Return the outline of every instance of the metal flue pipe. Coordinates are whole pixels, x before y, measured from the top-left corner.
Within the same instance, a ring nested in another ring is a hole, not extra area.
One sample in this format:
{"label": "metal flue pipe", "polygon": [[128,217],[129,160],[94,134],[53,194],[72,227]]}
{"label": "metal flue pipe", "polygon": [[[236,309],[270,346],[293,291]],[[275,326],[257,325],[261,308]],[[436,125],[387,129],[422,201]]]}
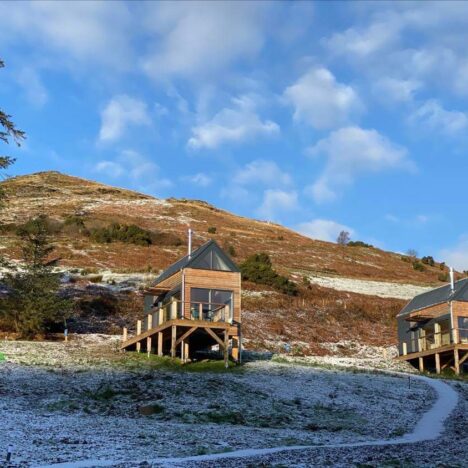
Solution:
{"label": "metal flue pipe", "polygon": [[450,269],[450,280],[451,292],[453,293],[455,289],[454,284],[454,271],[452,267]]}
{"label": "metal flue pipe", "polygon": [[188,255],[190,258],[192,251],[192,232],[193,232],[191,228],[189,228],[188,231]]}

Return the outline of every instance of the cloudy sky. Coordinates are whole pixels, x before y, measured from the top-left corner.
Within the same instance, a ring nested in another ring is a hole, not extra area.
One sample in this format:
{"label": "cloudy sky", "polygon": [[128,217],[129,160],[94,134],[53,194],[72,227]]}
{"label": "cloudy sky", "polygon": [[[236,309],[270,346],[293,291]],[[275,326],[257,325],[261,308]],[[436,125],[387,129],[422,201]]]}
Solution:
{"label": "cloudy sky", "polygon": [[410,248],[468,270],[467,174],[468,124],[468,2],[393,3],[221,2],[195,3],[38,2],[0,3],[0,55],[7,65],[0,73],[0,102],[29,137],[21,149],[9,148],[18,159],[11,175],[51,169],[160,196],[199,198],[241,215],[279,222],[315,238],[334,240],[341,229],[347,229],[355,240],[360,239],[389,250],[404,251]]}

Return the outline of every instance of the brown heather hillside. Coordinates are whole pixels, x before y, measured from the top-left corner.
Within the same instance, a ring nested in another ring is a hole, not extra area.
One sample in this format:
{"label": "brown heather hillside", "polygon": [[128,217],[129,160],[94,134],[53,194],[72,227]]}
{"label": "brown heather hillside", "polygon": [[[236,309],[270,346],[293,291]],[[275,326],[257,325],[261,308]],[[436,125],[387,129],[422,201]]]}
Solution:
{"label": "brown heather hillside", "polygon": [[[402,261],[402,255],[373,248],[339,246],[333,243],[310,239],[280,225],[249,219],[218,209],[204,201],[177,199],[157,199],[150,196],[54,172],[44,172],[24,176],[14,177],[0,184],[9,197],[6,208],[0,211],[0,220],[5,226],[2,233],[0,247],[9,258],[18,258],[20,250],[14,228],[32,217],[41,214],[47,215],[51,222],[56,248],[54,254],[60,261],[60,266],[78,268],[108,269],[118,272],[157,272],[186,253],[186,232],[189,225],[195,230],[194,247],[213,237],[223,248],[235,250],[234,260],[239,263],[249,255],[258,252],[268,252],[277,271],[300,281],[304,275],[320,275],[422,285],[441,285],[437,278],[441,273],[439,266],[426,266],[425,271],[415,271],[410,262]],[[296,300],[275,292],[262,295],[248,294],[244,300],[246,339],[258,347],[274,349],[277,341],[284,342],[298,341],[314,349],[319,342],[336,341],[345,338],[360,338],[370,343],[391,343],[395,337],[393,317],[405,301],[379,298],[300,284],[300,295]],[[134,224],[153,233],[154,241],[149,247],[119,242],[105,244],[94,242],[90,237],[69,226],[64,226],[65,219],[71,216],[80,218],[88,230],[108,226],[115,222],[128,225]],[[246,283],[244,289],[264,291],[269,289]],[[216,228],[216,233],[210,234],[208,228]],[[263,327],[260,333],[257,328],[260,323]],[[342,331],[336,337],[336,328]]]}

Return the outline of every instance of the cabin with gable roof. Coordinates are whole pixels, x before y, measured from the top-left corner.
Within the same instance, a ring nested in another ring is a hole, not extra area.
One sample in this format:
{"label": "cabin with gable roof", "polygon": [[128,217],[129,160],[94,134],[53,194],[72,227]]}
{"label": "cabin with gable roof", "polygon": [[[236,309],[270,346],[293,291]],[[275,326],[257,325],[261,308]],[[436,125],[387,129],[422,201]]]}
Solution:
{"label": "cabin with gable roof", "polygon": [[137,322],[135,336],[129,337],[125,327],[121,346],[121,350],[133,350],[179,357],[185,362],[194,359],[198,352],[218,346],[223,353],[226,366],[230,357],[238,363],[241,357],[241,272],[231,259],[213,239],[191,252],[191,231],[189,231],[189,250],[188,254],[167,268],[145,292],[145,317]]}
{"label": "cabin with gable roof", "polygon": [[449,367],[457,374],[468,371],[468,278],[453,282],[453,271],[451,271],[451,283],[418,295],[407,304],[397,316],[399,343],[399,359],[410,362],[422,372],[426,370],[440,373]]}

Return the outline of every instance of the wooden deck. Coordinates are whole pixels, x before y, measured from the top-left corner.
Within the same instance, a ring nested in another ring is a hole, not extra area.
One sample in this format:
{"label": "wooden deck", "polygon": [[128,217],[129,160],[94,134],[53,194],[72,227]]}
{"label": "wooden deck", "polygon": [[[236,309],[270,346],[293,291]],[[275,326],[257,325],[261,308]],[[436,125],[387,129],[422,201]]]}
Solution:
{"label": "wooden deck", "polygon": [[137,335],[127,338],[125,328],[122,342],[120,346],[120,350],[134,350],[138,352],[145,351],[149,353],[156,352],[159,356],[168,355],[174,357],[179,356],[185,363],[191,355],[205,347],[207,342],[213,345],[218,345],[223,354],[226,366],[229,358],[229,340],[233,341],[231,356],[236,361],[240,360],[239,350],[240,346],[240,326],[231,324],[227,322],[183,319],[179,318],[168,320],[157,326],[141,332],[141,321],[137,327]]}
{"label": "wooden deck", "polygon": [[417,361],[419,369],[422,372],[429,368],[434,369],[439,374],[443,369],[450,368],[457,374],[461,372],[462,366],[468,359],[468,343],[453,343],[451,344],[442,346],[417,352],[407,354],[399,356],[398,359],[404,361]]}

